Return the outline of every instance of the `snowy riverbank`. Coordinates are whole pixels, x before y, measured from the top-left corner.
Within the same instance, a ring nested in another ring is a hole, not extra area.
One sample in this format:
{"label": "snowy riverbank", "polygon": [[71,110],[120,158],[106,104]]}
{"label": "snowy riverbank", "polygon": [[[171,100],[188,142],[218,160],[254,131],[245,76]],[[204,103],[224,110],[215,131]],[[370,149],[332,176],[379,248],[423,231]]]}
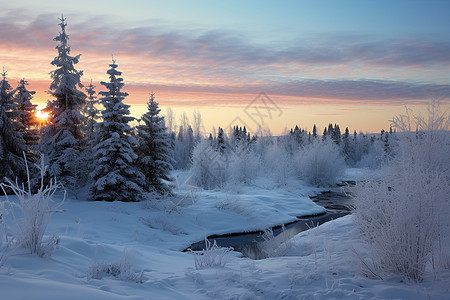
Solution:
{"label": "snowy riverbank", "polygon": [[[256,261],[241,257],[240,253],[232,252],[225,267],[212,267],[199,270],[195,269],[193,254],[179,252],[191,243],[203,239],[206,235],[262,229],[293,220],[300,215],[320,212],[324,209],[314,204],[307,196],[317,193],[319,189],[309,187],[297,180],[289,181],[285,186],[279,187],[263,179],[256,181],[252,187],[237,186],[231,187],[225,192],[217,190],[205,191],[186,184],[187,174],[182,172],[176,174],[178,183],[177,196],[171,203],[148,203],[94,202],[68,199],[62,207],[63,211],[53,216],[46,233],[60,235],[60,244],[50,258],[40,258],[20,249],[6,260],[0,271],[0,288],[3,299],[321,299],[325,298],[360,299],[445,299],[449,293],[450,273],[435,274],[437,279],[429,277],[421,284],[400,283],[398,278],[391,278],[385,281],[366,278],[360,274],[358,254],[364,257],[365,249],[359,240],[352,216],[347,216],[300,234],[282,246],[280,252],[283,256]],[[105,274],[101,280],[91,278],[92,267],[101,264],[119,263],[122,257],[122,264],[130,265],[128,277]],[[352,170],[346,179],[357,174],[359,170]],[[126,279],[139,278],[140,284]]]}

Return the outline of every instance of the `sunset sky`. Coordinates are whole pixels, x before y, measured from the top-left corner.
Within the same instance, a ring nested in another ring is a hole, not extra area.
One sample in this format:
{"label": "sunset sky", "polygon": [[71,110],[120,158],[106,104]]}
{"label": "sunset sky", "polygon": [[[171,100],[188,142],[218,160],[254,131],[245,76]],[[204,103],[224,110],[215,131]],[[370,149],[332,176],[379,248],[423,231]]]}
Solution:
{"label": "sunset sky", "polygon": [[[0,65],[6,68],[10,82],[14,87],[19,79],[25,77],[30,83],[30,89],[37,91],[33,102],[44,103],[51,97],[46,93],[50,84],[51,61],[57,54],[53,39],[59,32],[58,18],[62,12],[67,17],[69,41],[73,55],[82,54],[78,68],[84,71],[82,82],[86,84],[92,79],[97,91],[105,90],[98,82],[108,80],[106,73],[113,54],[123,74],[125,89],[129,94],[125,102],[132,105],[132,112],[137,118],[144,112],[149,93],[153,90],[162,110],[172,106],[178,120],[183,110],[191,117],[194,110],[201,111],[206,133],[214,126],[227,126],[235,122],[245,124],[252,131],[259,125],[269,126],[274,134],[297,125],[310,131],[315,122],[321,130],[329,123],[338,123],[342,129],[375,132],[389,128],[389,118],[404,111],[404,103],[417,111],[423,110],[423,104],[436,97],[448,106],[450,102],[450,1],[383,0],[373,1],[356,0],[264,1],[151,1],[138,0],[116,1],[53,1],[15,0],[2,1],[0,15]],[[263,91],[267,97],[256,98]]]}

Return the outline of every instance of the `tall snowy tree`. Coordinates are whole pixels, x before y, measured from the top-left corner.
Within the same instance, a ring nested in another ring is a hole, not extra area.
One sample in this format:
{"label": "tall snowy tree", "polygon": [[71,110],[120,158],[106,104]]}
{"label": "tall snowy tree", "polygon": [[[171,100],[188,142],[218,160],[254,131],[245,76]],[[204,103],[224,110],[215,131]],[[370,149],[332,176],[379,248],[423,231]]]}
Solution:
{"label": "tall snowy tree", "polygon": [[345,157],[347,161],[349,159],[350,151],[350,139],[349,130],[347,126],[344,133],[344,134],[342,137],[342,145],[344,157]]}
{"label": "tall snowy tree", "polygon": [[16,115],[16,121],[19,127],[18,130],[22,133],[22,137],[25,142],[26,154],[27,160],[34,162],[37,160],[38,154],[31,148],[38,144],[40,138],[38,133],[38,129],[39,123],[36,118],[35,114],[37,105],[33,105],[31,101],[32,98],[35,93],[34,91],[29,91],[27,88],[28,83],[25,79],[21,79],[14,95],[13,100],[16,107],[15,111]]}
{"label": "tall snowy tree", "polygon": [[143,115],[141,119],[145,124],[138,126],[139,157],[138,162],[139,168],[145,177],[145,181],[144,190],[149,191],[155,190],[161,194],[171,194],[171,189],[165,181],[172,181],[168,173],[172,168],[172,164],[173,160],[171,156],[171,139],[165,126],[164,117],[159,115],[161,110],[154,98],[153,92],[147,104],[148,111]]}
{"label": "tall snowy tree", "polygon": [[325,127],[323,133],[322,139],[325,140],[326,140],[329,133],[327,130],[327,127]]}
{"label": "tall snowy tree", "polygon": [[89,85],[85,87],[85,89],[88,95],[86,104],[83,109],[83,113],[86,118],[85,123],[85,130],[87,135],[89,139],[93,138],[94,134],[94,126],[100,118],[100,113],[96,106],[99,102],[97,99],[95,90],[95,86],[92,83],[92,79]]}
{"label": "tall snowy tree", "polygon": [[41,138],[40,147],[41,152],[48,158],[50,167],[49,169],[50,175],[56,176],[71,187],[77,187],[79,179],[84,178],[85,164],[80,162],[84,145],[85,134],[84,129],[85,118],[81,113],[82,109],[86,102],[86,95],[79,88],[83,87],[80,81],[83,72],[75,69],[75,65],[79,62],[80,55],[74,56],[70,56],[70,48],[67,43],[69,38],[65,30],[67,25],[65,17],[61,16],[59,25],[61,28],[60,34],[53,39],[59,44],[56,47],[58,54],[51,63],[56,69],[50,73],[53,80],[50,86],[50,93],[56,99],[48,103],[47,108],[51,112],[50,123],[45,129]]}
{"label": "tall snowy tree", "polygon": [[95,135],[95,125],[100,118],[100,112],[96,106],[99,102],[96,96],[95,87],[92,83],[92,79],[90,83],[85,89],[88,95],[87,102],[83,109],[82,113],[85,117],[84,129],[86,133],[87,137],[83,153],[83,158],[86,163],[87,168],[86,168],[88,172],[91,172],[94,166],[93,159],[94,152],[93,148],[96,144]]}
{"label": "tall snowy tree", "polygon": [[316,124],[314,124],[312,134],[314,138],[317,138],[318,133],[317,135],[317,129]]}
{"label": "tall snowy tree", "polygon": [[217,142],[216,149],[221,153],[225,153],[226,147],[225,135],[223,130],[220,126],[218,130]]}
{"label": "tall snowy tree", "polygon": [[25,142],[23,138],[23,134],[20,130],[20,125],[14,120],[17,116],[16,106],[13,100],[13,95],[14,91],[7,80],[7,74],[3,69],[2,78],[0,82],[0,183],[7,177],[14,181],[17,177],[23,183],[26,179],[26,174],[25,165],[23,159],[23,152],[26,152]]}
{"label": "tall snowy tree", "polygon": [[110,82],[100,82],[106,87],[107,91],[102,91],[98,94],[103,96],[100,100],[105,109],[101,112],[103,121],[96,124],[96,142],[94,158],[96,166],[90,175],[94,181],[91,190],[93,199],[99,201],[121,201],[128,202],[139,201],[143,199],[143,191],[142,187],[145,183],[144,175],[138,169],[135,165],[138,157],[134,151],[133,147],[137,146],[137,141],[132,135],[132,130],[128,123],[135,119],[130,116],[129,105],[124,104],[123,101],[128,94],[121,91],[124,84],[120,72],[116,70],[118,66],[113,58],[110,68],[107,72],[110,78]]}

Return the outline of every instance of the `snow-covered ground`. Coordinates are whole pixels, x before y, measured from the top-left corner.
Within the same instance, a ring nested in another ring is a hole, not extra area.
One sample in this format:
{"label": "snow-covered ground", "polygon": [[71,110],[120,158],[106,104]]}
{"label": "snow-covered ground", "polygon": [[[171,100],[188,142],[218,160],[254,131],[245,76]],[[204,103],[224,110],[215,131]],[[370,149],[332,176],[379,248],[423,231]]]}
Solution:
{"label": "snow-covered ground", "polygon": [[[0,299],[325,299],[450,299],[450,272],[431,275],[421,284],[401,283],[399,278],[391,278],[385,281],[367,278],[361,274],[359,256],[364,257],[366,250],[359,240],[352,216],[347,216],[330,222],[296,236],[282,246],[283,256],[256,261],[241,257],[240,253],[232,252],[225,267],[213,267],[196,270],[193,255],[179,251],[209,235],[262,229],[294,220],[298,216],[322,212],[323,208],[315,205],[307,196],[317,193],[320,189],[309,187],[297,180],[290,180],[284,187],[276,186],[268,180],[258,179],[251,188],[237,185],[221,190],[206,191],[186,184],[187,172],[177,172],[177,196],[173,201],[145,203],[99,202],[68,199],[62,206],[63,212],[54,214],[47,229],[47,233],[60,235],[60,244],[51,257],[43,258],[28,254],[22,249],[17,250],[0,268]],[[131,266],[129,271],[118,276],[103,274],[102,279],[93,279],[96,267],[112,263],[122,264],[123,270]],[[350,180],[364,173],[360,170],[348,170],[344,179]]]}

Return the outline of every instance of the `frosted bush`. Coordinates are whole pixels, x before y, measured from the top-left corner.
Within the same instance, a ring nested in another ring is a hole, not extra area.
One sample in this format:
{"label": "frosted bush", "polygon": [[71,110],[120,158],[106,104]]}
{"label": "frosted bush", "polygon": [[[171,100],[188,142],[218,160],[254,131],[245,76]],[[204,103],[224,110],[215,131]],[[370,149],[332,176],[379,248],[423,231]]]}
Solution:
{"label": "frosted bush", "polygon": [[373,252],[373,263],[385,273],[398,273],[408,279],[419,281],[431,256],[433,248],[433,242],[437,237],[439,225],[439,210],[443,208],[440,204],[446,201],[449,192],[447,178],[438,172],[405,165],[399,170],[385,169],[381,180],[364,182],[360,182],[355,190],[357,223],[366,242],[370,244]]}
{"label": "frosted bush", "polygon": [[235,183],[241,182],[245,184],[251,184],[260,172],[261,164],[261,160],[260,156],[250,149],[245,149],[244,147],[240,146],[237,150],[238,155],[233,155],[232,159],[231,159],[229,168],[228,170],[230,179]]}
{"label": "frosted bush", "polygon": [[224,185],[228,178],[227,174],[227,170],[230,158],[227,153],[222,153],[213,148],[207,140],[203,140],[196,145],[193,151],[191,174],[190,183],[200,186],[206,189],[211,189],[222,186]]}
{"label": "frosted bush", "polygon": [[382,164],[385,157],[384,146],[384,142],[381,141],[377,139],[372,143],[370,147],[368,147],[368,153],[363,154],[359,161],[355,164],[356,167],[361,168],[368,168],[375,169],[380,168]]}
{"label": "frosted bush", "polygon": [[[6,183],[0,184],[1,188],[5,194],[7,203],[16,226],[16,231],[12,237],[16,246],[29,248],[30,252],[38,254],[40,256],[49,256],[59,241],[58,237],[52,236],[44,241],[44,234],[52,214],[63,204],[65,197],[59,202],[54,202],[53,197],[56,191],[62,187],[55,179],[50,181],[49,185],[44,186],[44,177],[46,170],[46,166],[42,157],[40,168],[40,187],[35,195],[31,191],[31,180],[26,159],[25,161],[27,172],[28,185],[26,190],[24,185],[6,178]],[[12,200],[5,191],[11,189],[19,201]]]}
{"label": "frosted bush", "polygon": [[[358,183],[354,190],[355,196],[355,211],[356,221],[364,239],[370,246],[372,255],[365,264],[371,273],[381,277],[385,274],[399,274],[408,280],[421,281],[427,265],[431,261],[440,262],[441,266],[446,263],[445,253],[442,249],[448,247],[450,228],[449,220],[450,208],[449,196],[450,160],[449,117],[447,113],[439,113],[434,102],[429,109],[429,118],[426,122],[420,117],[416,118],[418,133],[410,132],[400,132],[399,137],[400,154],[390,164],[382,169],[381,178]],[[403,116],[395,117],[393,123],[400,130],[410,130],[412,120],[408,114]]]}
{"label": "frosted bush", "polygon": [[234,248],[221,247],[217,246],[215,239],[213,244],[207,239],[205,239],[205,247],[207,248],[200,251],[195,251],[197,252],[192,251],[194,258],[195,267],[197,270],[206,268],[211,267],[222,267],[226,265],[230,258],[230,253]]}
{"label": "frosted bush", "polygon": [[286,183],[287,179],[293,175],[292,159],[287,150],[281,145],[277,143],[278,144],[267,145],[268,148],[263,157],[263,172],[267,174],[268,176],[273,178],[275,182],[282,185]]}
{"label": "frosted bush", "polygon": [[318,186],[328,186],[336,183],[338,179],[342,176],[345,170],[346,166],[339,147],[333,141],[326,139],[325,141],[317,140],[308,145],[294,156],[294,162],[297,174],[300,178],[313,185]]}

